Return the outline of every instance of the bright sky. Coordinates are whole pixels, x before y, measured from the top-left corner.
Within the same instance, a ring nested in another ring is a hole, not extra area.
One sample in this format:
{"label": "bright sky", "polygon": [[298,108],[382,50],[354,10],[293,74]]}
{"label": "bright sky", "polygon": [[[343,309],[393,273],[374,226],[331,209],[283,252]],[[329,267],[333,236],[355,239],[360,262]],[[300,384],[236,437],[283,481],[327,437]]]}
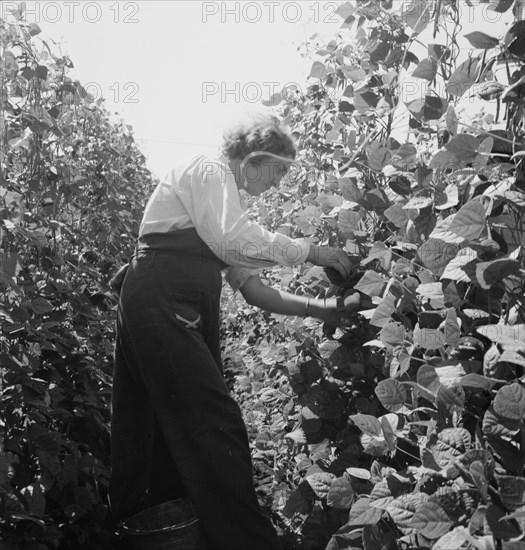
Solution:
{"label": "bright sky", "polygon": [[[300,57],[299,45],[316,32],[328,40],[334,38],[342,20],[333,14],[341,2],[315,1],[243,1],[239,2],[162,1],[27,1],[27,21],[40,24],[43,39],[61,42],[62,53],[68,53],[75,66],[71,74],[93,94],[102,96],[109,111],[120,113],[126,122],[133,126],[135,136],[147,158],[149,168],[160,177],[179,156],[214,151],[220,141],[223,128],[247,111],[264,109],[259,102],[289,83],[297,83],[303,90],[313,60]],[[508,14],[495,14],[486,10],[487,5],[470,8],[465,3],[462,35],[477,29],[499,37]],[[15,2],[3,2],[5,10]],[[469,47],[465,40],[461,47]]]}

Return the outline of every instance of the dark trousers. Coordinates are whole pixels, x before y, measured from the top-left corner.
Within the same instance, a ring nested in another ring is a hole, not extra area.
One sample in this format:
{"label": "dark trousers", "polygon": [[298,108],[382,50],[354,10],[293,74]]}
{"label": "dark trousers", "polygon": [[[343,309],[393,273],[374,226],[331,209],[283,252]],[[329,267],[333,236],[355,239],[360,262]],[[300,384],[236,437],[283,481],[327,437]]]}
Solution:
{"label": "dark trousers", "polygon": [[260,509],[254,487],[252,465],[247,433],[239,407],[230,395],[222,374],[219,337],[221,278],[221,263],[207,248],[193,229],[165,235],[154,235],[141,239],[138,250],[131,261],[122,286],[118,308],[112,404],[111,442],[112,446],[112,474],[109,493],[114,518],[124,519],[153,505],[182,496],[189,496],[209,542],[210,550],[276,550],[280,547],[274,527]]}

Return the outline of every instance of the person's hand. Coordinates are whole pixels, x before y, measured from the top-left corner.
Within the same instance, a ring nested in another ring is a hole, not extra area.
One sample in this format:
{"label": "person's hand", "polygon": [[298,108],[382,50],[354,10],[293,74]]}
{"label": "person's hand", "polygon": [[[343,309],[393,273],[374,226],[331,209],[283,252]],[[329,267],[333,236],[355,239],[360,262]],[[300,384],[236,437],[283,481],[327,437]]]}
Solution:
{"label": "person's hand", "polygon": [[311,245],[309,254],[306,260],[316,265],[324,267],[330,267],[336,269],[345,281],[354,273],[355,269],[349,257],[345,251],[341,249],[333,247]]}
{"label": "person's hand", "polygon": [[339,326],[343,325],[345,320],[354,312],[361,308],[361,296],[359,292],[351,290],[346,293],[344,297],[333,297],[325,299],[318,299],[313,307],[313,315],[327,323]]}
{"label": "person's hand", "polygon": [[109,282],[110,287],[113,291],[119,295],[122,284],[126,273],[130,263],[127,263],[122,266],[112,278]]}
{"label": "person's hand", "polygon": [[336,297],[335,297],[324,300],[318,300],[323,303],[319,308],[317,317],[327,323],[335,325],[340,325],[340,318],[341,314],[338,301]]}

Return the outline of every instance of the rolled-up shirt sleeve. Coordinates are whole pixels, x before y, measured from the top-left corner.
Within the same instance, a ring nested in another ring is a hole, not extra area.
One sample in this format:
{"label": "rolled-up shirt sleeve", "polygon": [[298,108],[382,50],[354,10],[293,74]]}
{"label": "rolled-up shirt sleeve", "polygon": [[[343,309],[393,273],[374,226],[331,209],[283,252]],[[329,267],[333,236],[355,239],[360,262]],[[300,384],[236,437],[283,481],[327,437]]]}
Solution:
{"label": "rolled-up shirt sleeve", "polygon": [[232,266],[224,269],[225,279],[230,286],[234,293],[238,291],[247,281],[251,277],[260,275],[264,268],[249,269],[236,266]]}
{"label": "rolled-up shirt sleeve", "polygon": [[229,265],[253,269],[276,265],[291,266],[305,263],[310,250],[310,243],[302,239],[293,239],[283,234],[270,232],[260,225],[250,220],[240,202],[239,192],[232,172],[228,170],[223,162],[211,158],[207,158],[197,165],[190,175],[192,203],[187,205],[187,209],[197,232],[214,254]]}

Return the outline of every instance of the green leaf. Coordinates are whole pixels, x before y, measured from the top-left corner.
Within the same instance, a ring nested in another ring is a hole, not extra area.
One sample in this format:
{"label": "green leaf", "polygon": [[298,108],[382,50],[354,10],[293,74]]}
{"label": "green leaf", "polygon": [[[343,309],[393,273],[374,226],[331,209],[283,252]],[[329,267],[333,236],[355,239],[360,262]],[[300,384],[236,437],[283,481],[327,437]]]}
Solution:
{"label": "green leaf", "polygon": [[471,43],[474,48],[485,49],[489,49],[494,47],[499,44],[499,40],[482,32],[478,31],[474,31],[464,36]]}
{"label": "green leaf", "polygon": [[432,196],[430,196],[427,194],[421,194],[411,198],[403,207],[403,209],[423,209],[428,207],[432,205],[434,201]]}
{"label": "green leaf", "polygon": [[48,313],[54,309],[54,306],[47,300],[40,297],[35,299],[31,302],[31,306],[33,310],[36,314],[43,314]]}
{"label": "green leaf", "polygon": [[322,420],[308,407],[301,407],[301,426],[304,431],[305,436],[308,443],[312,439],[317,438],[321,431],[322,427]]}
{"label": "green leaf", "polygon": [[480,286],[485,289],[489,289],[495,284],[501,281],[510,275],[518,275],[520,270],[520,262],[506,258],[502,258],[486,262],[481,262],[476,265],[476,279]]}
{"label": "green leaf", "polygon": [[14,475],[14,469],[12,465],[19,462],[18,456],[9,452],[2,452],[0,455],[0,489],[5,493],[10,493],[12,489],[11,482]]}
{"label": "green leaf", "polygon": [[388,182],[389,187],[395,192],[400,195],[406,196],[411,193],[411,181],[405,176],[399,174],[395,174],[391,176]]}
{"label": "green leaf", "polygon": [[326,340],[320,344],[318,349],[320,354],[323,359],[329,359],[332,354],[341,347],[339,343],[328,340]]}
{"label": "green leaf", "polygon": [[488,391],[490,391],[493,387],[499,383],[504,383],[504,381],[486,377],[475,373],[470,373],[462,377],[460,381],[461,386],[474,389],[482,389]]}
{"label": "green leaf", "polygon": [[432,94],[428,94],[423,98],[419,98],[408,103],[407,107],[416,120],[421,121],[424,119],[429,120],[438,120],[447,111],[448,103],[445,98],[438,97]]}
{"label": "green leaf", "polygon": [[308,482],[314,491],[317,496],[322,499],[327,497],[332,484],[337,477],[333,474],[325,472],[321,472],[319,473],[315,473],[306,477],[307,482]]}
{"label": "green leaf", "polygon": [[448,428],[441,431],[438,435],[438,439],[452,449],[456,450],[460,454],[467,452],[471,446],[471,434],[464,428]]}
{"label": "green leaf", "polygon": [[417,66],[415,70],[411,76],[424,79],[431,81],[434,79],[437,72],[438,65],[436,59],[432,58],[426,58],[421,61]]}
{"label": "green leaf", "polygon": [[[525,506],[523,506],[518,509],[512,513],[505,516],[508,519],[516,519],[521,525],[525,524]],[[514,548],[503,545],[503,550],[513,550]],[[518,547],[514,549],[515,550],[523,550],[523,548]]]}
{"label": "green leaf", "polygon": [[284,437],[290,439],[296,443],[300,444],[304,444],[308,441],[306,441],[305,433],[303,429],[299,427],[291,432],[287,433]]}
{"label": "green leaf", "polygon": [[2,252],[0,252],[0,272],[7,277],[12,278],[16,277],[22,268],[22,257],[17,254]]}
{"label": "green leaf", "polygon": [[[478,491],[465,485],[459,486],[455,484],[451,486],[440,487],[434,494],[430,496],[429,500],[436,502],[443,507],[446,512],[453,521],[460,522],[465,517],[471,516],[477,508],[479,501]],[[462,461],[460,456],[456,462]]]}
{"label": "green leaf", "polygon": [[393,500],[387,507],[387,511],[390,515],[398,528],[406,535],[412,534],[415,530],[412,524],[412,520],[416,512],[428,499],[428,495],[424,493],[415,493],[411,494],[405,494]]}
{"label": "green leaf", "polygon": [[505,507],[511,510],[515,510],[525,505],[525,479],[522,477],[503,475],[497,475],[495,476],[499,489],[499,496]]}
{"label": "green leaf", "polygon": [[521,421],[525,416],[525,390],[519,383],[515,382],[515,383],[502,387],[497,393],[493,403],[494,412],[504,418]]}
{"label": "green leaf", "polygon": [[374,144],[374,145],[368,148],[367,151],[368,164],[373,170],[381,171],[383,168],[389,161],[392,155],[389,149],[378,144]]}
{"label": "green leaf", "polygon": [[485,469],[483,463],[480,461],[475,461],[470,465],[469,472],[475,483],[481,495],[484,502],[487,502],[487,498],[488,482],[485,473]]}
{"label": "green leaf", "polygon": [[470,282],[471,279],[463,268],[464,267],[478,259],[478,252],[468,246],[459,250],[457,256],[450,261],[441,275],[440,279],[450,279],[457,282]]}
{"label": "green leaf", "polygon": [[518,450],[514,444],[498,435],[488,434],[483,431],[486,440],[492,449],[492,450],[498,458],[499,462],[504,465],[506,470],[511,474],[520,475],[523,473],[524,463],[523,453]]}
{"label": "green leaf", "polygon": [[516,345],[516,351],[513,350],[514,346],[503,345],[504,350],[500,357],[500,362],[507,362],[522,366],[525,369],[525,342],[520,344]]}
{"label": "green leaf", "polygon": [[341,209],[338,214],[338,229],[341,235],[347,238],[353,237],[355,231],[358,230],[361,219],[363,216],[363,211],[361,210],[357,212],[345,209]]}
{"label": "green leaf", "polygon": [[495,538],[499,539],[508,540],[519,537],[523,534],[522,531],[515,520],[511,519],[510,520],[505,518],[505,513],[497,506],[493,504],[489,504],[486,514],[486,521],[489,527],[488,534],[492,534]]}
{"label": "green leaf", "polygon": [[[409,171],[415,168],[417,164],[417,150],[413,143],[405,143],[396,149],[394,149],[390,146],[392,150],[392,157],[389,163],[399,170],[405,171]],[[407,179],[402,174],[392,175],[392,178],[401,177]],[[409,180],[408,182],[409,191],[411,185]],[[390,180],[388,184],[392,187]]]}
{"label": "green leaf", "polygon": [[428,55],[437,61],[446,59],[450,56],[450,51],[443,45],[439,44],[427,44]]}
{"label": "green leaf", "polygon": [[46,80],[48,75],[48,70],[47,66],[43,65],[40,65],[36,67],[35,71],[35,75],[41,80]]}
{"label": "green leaf", "polygon": [[327,71],[327,69],[323,62],[317,61],[315,61],[312,66],[311,69],[309,77],[318,79],[322,79],[326,77]]}
{"label": "green leaf", "polygon": [[417,382],[407,381],[403,383],[414,387],[418,394],[420,394],[428,400],[434,403],[438,391],[441,384],[434,368],[429,365],[424,365],[417,371]]}
{"label": "green leaf", "polygon": [[[362,547],[359,543],[359,547],[368,550],[394,548],[398,537],[398,534],[393,525],[386,525],[382,522],[374,526],[364,526],[362,530]],[[336,549],[332,549],[326,548],[326,550],[341,550],[341,545]],[[355,545],[354,548],[347,548],[347,550],[356,550]]]}
{"label": "green leaf", "polygon": [[411,527],[415,529],[418,533],[431,540],[437,539],[447,532],[453,524],[443,508],[438,504],[434,502],[423,502],[417,509],[410,522]]}
{"label": "green leaf", "polygon": [[433,434],[429,439],[427,445],[427,449],[430,450],[440,468],[446,468],[461,455],[470,449],[471,443],[471,437],[469,432],[463,428],[446,428],[437,434]]}
{"label": "green leaf", "polygon": [[445,86],[445,92],[456,97],[461,97],[476,81],[478,69],[478,66],[480,59],[479,57],[472,57],[460,64],[451,76]]}
{"label": "green leaf", "polygon": [[460,162],[456,156],[452,153],[446,150],[441,150],[436,152],[429,164],[429,168],[437,171],[439,170],[444,171],[448,169],[454,170],[459,166]]}
{"label": "green leaf", "polygon": [[466,308],[462,310],[464,314],[471,319],[475,319],[488,318],[490,317],[489,313],[481,309]]}
{"label": "green leaf", "polygon": [[437,216],[432,212],[432,208],[430,206],[421,210],[418,217],[414,221],[414,227],[418,234],[423,236],[424,238],[428,238],[430,234],[436,226],[437,220]]}
{"label": "green leaf", "polygon": [[346,201],[357,202],[362,198],[362,193],[358,189],[356,184],[354,178],[348,177],[344,177],[339,179],[338,183],[343,197]]}
{"label": "green leaf", "polygon": [[[370,90],[367,89],[359,92],[355,92],[354,97],[354,106],[360,114],[366,114],[376,107],[379,101],[379,96]],[[377,156],[378,162],[380,162],[381,157]],[[378,148],[380,147],[378,144]]]}
{"label": "green leaf", "polygon": [[503,417],[494,412],[494,407],[491,405],[485,413],[483,417],[482,428],[483,433],[486,437],[491,436],[499,437],[501,439],[514,437],[519,431],[522,423],[518,420],[514,420]]}
{"label": "green leaf", "polygon": [[383,343],[388,345],[394,347],[403,343],[405,335],[405,331],[404,326],[400,323],[396,322],[392,322],[387,324],[381,329],[380,334],[380,339]]}
{"label": "green leaf", "polygon": [[416,289],[416,293],[421,297],[430,301],[432,307],[436,308],[440,308],[444,307],[443,301],[444,301],[443,285],[440,281],[435,283],[423,283],[418,285]]}
{"label": "green leaf", "polygon": [[409,219],[407,214],[400,203],[395,203],[383,212],[384,216],[397,227],[400,228],[404,227]]}
{"label": "green leaf", "polygon": [[312,511],[315,494],[310,486],[306,481],[302,481],[289,497],[283,509],[283,513],[287,518],[291,518],[296,514],[308,515]]}
{"label": "green leaf", "polygon": [[25,487],[20,491],[24,497],[28,505],[28,512],[39,517],[45,513],[46,504],[46,500],[44,494],[43,486],[39,483],[32,483]]}
{"label": "green leaf", "polygon": [[393,498],[391,490],[386,479],[382,479],[380,482],[376,483],[369,496],[371,501],[381,500],[386,499],[390,497],[389,503]]}
{"label": "green leaf", "polygon": [[453,308],[447,308],[447,315],[445,320],[444,327],[445,340],[448,345],[455,346],[458,342],[460,338],[461,334],[456,312]]}
{"label": "green leaf", "polygon": [[370,324],[377,327],[383,327],[384,325],[392,320],[392,316],[396,309],[396,298],[390,293],[388,293],[377,307],[374,312],[370,320]]}
{"label": "green leaf", "polygon": [[439,329],[425,328],[421,329],[417,324],[413,332],[413,340],[415,345],[427,350],[437,350],[445,347],[446,343],[444,333]]}
{"label": "green leaf", "polygon": [[446,127],[452,136],[456,136],[459,123],[459,120],[456,113],[453,105],[449,103],[445,117],[445,121]]}
{"label": "green leaf", "polygon": [[30,35],[30,36],[34,36],[40,33],[41,32],[41,28],[35,23],[33,22],[28,24],[27,28]]}
{"label": "green leaf", "polygon": [[338,16],[339,16],[344,20],[346,19],[355,12],[355,9],[351,3],[347,1],[340,5],[335,12]]}
{"label": "green leaf", "polygon": [[346,525],[352,526],[375,525],[380,521],[383,512],[379,509],[370,506],[370,498],[361,498],[354,503],[350,511],[348,524]]}
{"label": "green leaf", "polygon": [[354,499],[354,493],[351,482],[346,476],[342,476],[333,481],[328,492],[327,499],[327,504],[337,509],[348,510],[351,506]]}
{"label": "green leaf", "polygon": [[438,210],[445,210],[450,208],[456,206],[459,201],[459,194],[457,185],[453,184],[449,184],[443,193],[436,193],[434,208]]}
{"label": "green leaf", "polygon": [[475,95],[486,101],[489,101],[500,98],[502,94],[506,88],[506,86],[496,81],[486,81],[488,82],[483,82],[475,86]]}
{"label": "green leaf", "polygon": [[494,139],[489,136],[482,141],[478,149],[477,155],[473,162],[473,164],[479,172],[483,167],[485,167],[490,159],[494,144]]}
{"label": "green leaf", "polygon": [[371,478],[371,474],[369,470],[362,468],[352,467],[348,467],[347,469],[346,467],[346,472],[351,476],[359,479],[366,480],[370,480]]}
{"label": "green leaf", "polygon": [[525,324],[519,324],[511,326],[504,324],[491,324],[476,327],[476,331],[495,343],[498,343],[502,345],[507,344],[517,344],[522,343],[525,339]]}
{"label": "green leaf", "polygon": [[436,398],[436,402],[443,403],[447,408],[458,407],[459,409],[463,409],[465,402],[465,394],[463,388],[460,386],[453,386],[449,387],[443,384],[439,387]]}
{"label": "green leaf", "polygon": [[461,526],[455,528],[451,531],[443,535],[432,547],[433,550],[443,550],[460,549],[467,540],[470,540],[471,537],[466,528]]}
{"label": "green leaf", "polygon": [[441,276],[449,262],[455,257],[459,249],[459,245],[452,243],[448,243],[439,239],[430,238],[417,250],[416,261],[420,264],[431,271],[436,276]]}
{"label": "green leaf", "polygon": [[13,76],[19,69],[19,66],[16,60],[16,58],[11,51],[5,49],[3,53],[2,66],[5,74],[9,77]]}
{"label": "green leaf", "polygon": [[370,59],[373,63],[377,63],[379,61],[383,61],[387,56],[390,50],[390,47],[388,43],[379,39],[375,39],[369,43],[368,52],[369,50]]}
{"label": "green leaf", "polygon": [[511,7],[514,2],[514,0],[488,0],[488,4],[489,4],[488,8],[498,13],[503,13],[507,11]]}
{"label": "green leaf", "polygon": [[412,29],[415,35],[421,32],[429,25],[432,18],[432,12],[431,5],[425,2],[421,2],[417,0],[403,2],[401,15],[402,21]]}
{"label": "green leaf", "polygon": [[465,133],[461,133],[454,137],[445,145],[445,149],[453,153],[458,159],[465,160],[469,160],[477,154],[481,142],[475,136]]}
{"label": "green leaf", "polygon": [[386,379],[379,382],[374,391],[384,407],[391,412],[395,412],[401,409],[404,405],[407,399],[407,393],[405,387],[398,380],[392,379]]}
{"label": "green leaf", "polygon": [[261,104],[262,103],[265,106],[275,106],[281,103],[283,100],[282,94],[278,92],[273,94],[272,95],[268,100],[262,100]]}
{"label": "green leaf", "polygon": [[[398,418],[396,414],[392,415],[386,415],[381,417],[380,420],[382,428],[384,438],[388,446],[388,450],[392,453],[395,453],[396,449],[396,435],[394,430],[397,428],[398,422]],[[392,424],[388,416],[392,416],[395,418],[393,419],[394,427]]]}
{"label": "green leaf", "polygon": [[458,363],[439,367],[435,367],[435,371],[441,383],[449,387],[456,385],[460,385],[461,379],[466,375],[465,370],[461,364],[462,363]]}
{"label": "green leaf", "polygon": [[359,291],[366,295],[371,297],[378,296],[382,296],[382,295],[387,283],[387,281],[383,276],[376,272],[371,270],[367,270],[364,274],[360,280],[354,287],[354,289]]}
{"label": "green leaf", "polygon": [[372,436],[382,436],[382,430],[381,425],[378,419],[374,416],[366,414],[356,414],[354,415],[350,415],[349,417],[360,430],[365,434]]}
{"label": "green leaf", "polygon": [[463,206],[455,215],[448,228],[450,232],[468,241],[477,239],[481,234],[485,228],[486,224],[486,213],[483,204],[478,200],[472,200]]}
{"label": "green leaf", "polygon": [[363,452],[370,455],[374,457],[379,457],[386,456],[389,452],[390,448],[389,445],[383,436],[379,437],[374,437],[363,434],[361,437],[361,443],[363,447]]}
{"label": "green leaf", "polygon": [[368,77],[366,71],[359,66],[354,65],[349,67],[343,66],[342,68],[343,72],[352,82],[361,83]]}

